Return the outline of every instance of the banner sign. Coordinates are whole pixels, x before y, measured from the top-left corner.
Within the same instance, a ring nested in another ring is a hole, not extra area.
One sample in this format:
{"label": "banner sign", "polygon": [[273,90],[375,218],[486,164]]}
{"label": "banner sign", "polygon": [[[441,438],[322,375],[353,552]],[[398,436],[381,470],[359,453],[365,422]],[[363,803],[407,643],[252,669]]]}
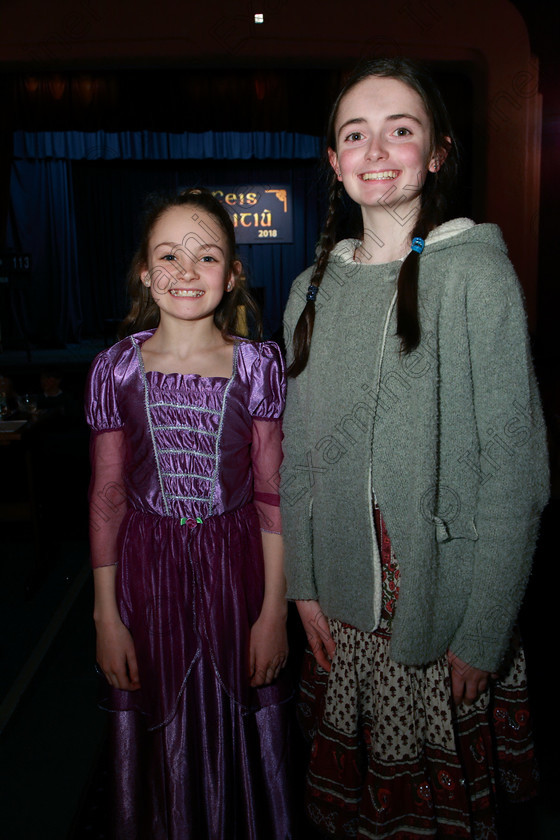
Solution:
{"label": "banner sign", "polygon": [[236,240],[238,244],[292,243],[293,239],[293,213],[291,189],[289,185],[249,185],[247,186],[216,186],[208,188],[230,213],[235,228]]}

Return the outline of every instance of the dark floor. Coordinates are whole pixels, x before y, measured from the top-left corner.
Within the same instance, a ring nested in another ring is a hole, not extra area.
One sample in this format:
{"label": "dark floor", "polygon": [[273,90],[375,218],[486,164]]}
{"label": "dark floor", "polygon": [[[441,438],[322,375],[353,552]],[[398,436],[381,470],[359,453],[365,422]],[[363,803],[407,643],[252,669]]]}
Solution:
{"label": "dark floor", "polygon": [[[1,756],[0,805],[2,816],[2,836],[14,840],[99,840],[110,837],[107,827],[105,717],[96,707],[96,679],[94,673],[94,637],[91,619],[92,603],[91,578],[87,570],[87,545],[85,540],[59,543],[58,561],[37,593],[26,601],[25,572],[31,563],[32,543],[8,544],[2,558],[2,609],[0,615],[3,704],[0,708],[0,752]],[[550,557],[539,555],[523,616],[530,671],[534,719],[543,784],[535,815],[525,810],[514,816],[502,840],[558,840],[560,836],[559,764],[560,726],[552,696],[551,677],[554,667],[550,651],[555,634],[553,592],[545,585]],[[545,526],[554,525],[559,506],[546,512]],[[305,830],[302,836],[307,840],[313,835]]]}
{"label": "dark floor", "polygon": [[96,679],[94,671],[94,639],[91,619],[92,607],[91,576],[87,570],[87,544],[83,541],[61,546],[60,565],[52,570],[40,591],[32,599],[26,599],[24,578],[21,573],[31,560],[25,544],[9,557],[9,564],[15,574],[7,576],[3,554],[2,591],[5,599],[7,577],[11,577],[9,610],[3,607],[0,622],[3,640],[2,663],[7,662],[6,672],[15,675],[10,685],[3,683],[3,701],[0,710],[0,753],[1,757],[0,796],[2,819],[2,836],[14,840],[64,840],[69,836],[74,819],[86,793],[104,737],[105,717],[96,707]]}

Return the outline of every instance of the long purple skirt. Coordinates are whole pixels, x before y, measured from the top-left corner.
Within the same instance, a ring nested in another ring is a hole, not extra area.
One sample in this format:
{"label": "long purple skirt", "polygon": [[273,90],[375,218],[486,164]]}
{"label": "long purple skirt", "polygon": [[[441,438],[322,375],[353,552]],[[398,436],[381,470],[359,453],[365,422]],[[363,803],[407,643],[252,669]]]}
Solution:
{"label": "long purple skirt", "polygon": [[111,714],[115,775],[115,839],[120,840],[186,840],[248,840],[293,838],[288,777],[289,751],[289,686],[281,679],[262,689],[250,689],[248,674],[249,629],[259,615],[265,586],[259,523],[254,506],[250,506],[197,523],[181,524],[176,520],[131,510],[121,529],[121,549],[117,583],[117,596],[122,619],[133,633],[142,688],[134,693],[109,689],[104,704]]}

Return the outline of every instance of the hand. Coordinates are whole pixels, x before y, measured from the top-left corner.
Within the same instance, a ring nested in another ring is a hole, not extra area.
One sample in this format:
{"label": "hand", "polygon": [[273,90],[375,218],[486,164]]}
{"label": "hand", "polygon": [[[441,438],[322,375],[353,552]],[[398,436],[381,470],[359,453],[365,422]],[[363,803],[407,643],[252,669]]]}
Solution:
{"label": "hand", "polygon": [[319,666],[327,671],[331,671],[331,662],[336,646],[331,634],[327,619],[317,600],[297,600],[296,604],[311,650]]}
{"label": "hand", "polygon": [[288,654],[288,645],[285,614],[271,614],[263,611],[252,627],[250,634],[249,669],[250,683],[252,687],[258,687],[269,684],[278,677],[280,671],[286,663]]}
{"label": "hand", "polygon": [[489,678],[496,678],[497,674],[471,667],[448,649],[447,656],[450,667],[453,699],[456,706],[463,702],[467,705],[471,705],[478,697],[482,693],[486,690]]}
{"label": "hand", "polygon": [[129,631],[119,618],[106,622],[97,624],[97,638],[96,655],[98,663],[110,685],[117,689],[133,691],[140,688],[139,676],[134,643]]}

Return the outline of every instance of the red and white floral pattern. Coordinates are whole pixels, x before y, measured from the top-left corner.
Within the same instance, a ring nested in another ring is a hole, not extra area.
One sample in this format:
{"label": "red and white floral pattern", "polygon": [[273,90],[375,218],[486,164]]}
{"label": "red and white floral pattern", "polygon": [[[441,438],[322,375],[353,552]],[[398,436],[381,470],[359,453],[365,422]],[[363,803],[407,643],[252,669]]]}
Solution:
{"label": "red and white floral pattern", "polygon": [[424,667],[405,666],[392,661],[389,655],[391,620],[397,606],[399,571],[382,520],[380,523],[384,607],[381,627],[374,633],[365,633],[335,620],[329,621],[336,648],[330,673],[321,670],[309,651],[305,657],[299,708],[300,722],[313,744],[306,791],[307,813],[325,835],[343,838],[395,840],[424,840],[428,838],[470,838],[474,840],[496,840],[495,797],[498,782],[509,797],[517,802],[534,796],[537,777],[527,701],[524,654],[519,644],[514,648],[507,673],[487,689],[472,706],[453,706],[449,669],[446,655]]}

